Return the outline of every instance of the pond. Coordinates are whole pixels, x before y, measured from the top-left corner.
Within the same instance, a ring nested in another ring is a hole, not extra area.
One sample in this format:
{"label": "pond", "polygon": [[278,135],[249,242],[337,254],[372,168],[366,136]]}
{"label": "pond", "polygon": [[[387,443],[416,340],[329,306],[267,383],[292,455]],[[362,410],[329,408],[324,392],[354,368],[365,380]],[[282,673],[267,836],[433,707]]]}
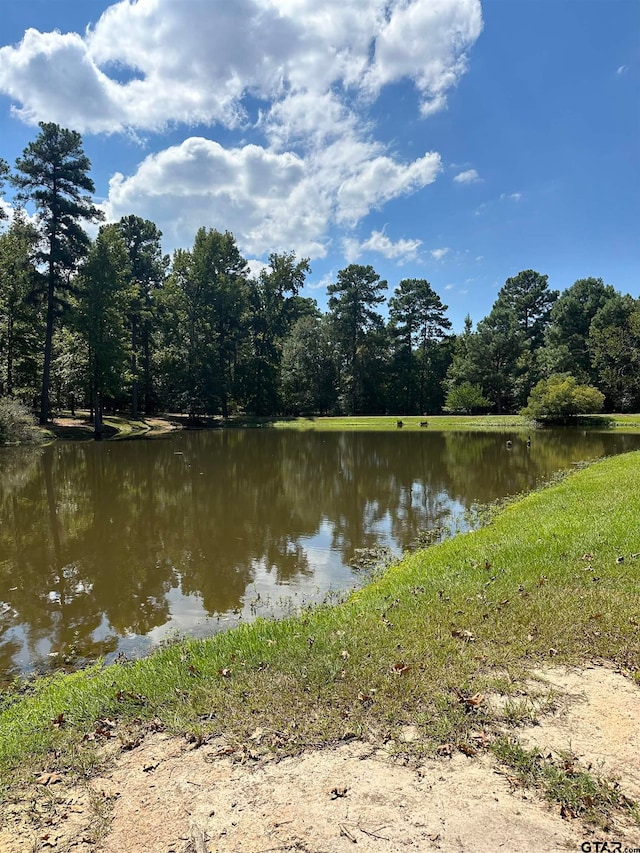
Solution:
{"label": "pond", "polygon": [[278,615],[362,584],[362,572],[353,567],[362,549],[388,548],[395,555],[410,547],[424,531],[465,529],[465,512],[472,506],[531,489],[558,471],[587,460],[640,448],[640,436],[576,430],[534,431],[530,447],[524,434],[419,431],[323,433],[260,429],[177,433],[165,439],[94,443],[59,443],[40,449],[3,448],[0,452],[0,678],[103,657],[138,656],[175,635],[207,636],[259,615]]}

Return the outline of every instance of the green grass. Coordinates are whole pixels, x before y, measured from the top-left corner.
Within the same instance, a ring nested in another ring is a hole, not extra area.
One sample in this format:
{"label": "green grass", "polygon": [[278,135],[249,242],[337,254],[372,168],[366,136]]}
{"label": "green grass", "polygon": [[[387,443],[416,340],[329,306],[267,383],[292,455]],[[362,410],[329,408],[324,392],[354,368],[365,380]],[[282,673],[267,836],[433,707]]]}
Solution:
{"label": "green grass", "polygon": [[[415,757],[448,748],[474,752],[478,732],[485,732],[490,741],[504,720],[476,695],[494,692],[513,697],[508,723],[518,722],[518,697],[526,693],[531,669],[544,664],[576,664],[595,659],[611,660],[638,678],[640,673],[640,533],[640,452],[603,460],[505,508],[484,528],[414,553],[338,605],[319,607],[280,622],[261,620],[210,639],[171,644],[146,659],[40,680],[4,693],[0,706],[0,767],[6,786],[17,782],[22,774],[53,768],[85,774],[97,759],[95,745],[112,736],[128,745],[149,727],[187,734],[196,739],[220,735],[235,756],[284,755],[354,737],[364,737]],[[421,733],[419,740],[403,743],[403,727],[411,725]]]}
{"label": "green grass", "polygon": [[[354,430],[361,431],[378,431],[399,430],[398,423],[402,422],[402,430],[475,431],[530,431],[535,427],[532,422],[519,415],[440,415],[418,416],[390,415],[370,416],[350,416],[322,417],[318,416],[282,418],[254,418],[237,416],[227,420],[224,424],[229,426],[268,427],[283,429],[330,431]],[[579,419],[580,428],[589,427],[595,429],[613,429],[617,431],[634,432],[640,431],[640,414],[624,415],[613,414],[596,416],[584,416]]]}
{"label": "green grass", "polygon": [[[510,431],[531,432],[535,427],[531,422],[518,415],[480,415],[472,416],[454,415],[420,416],[387,415],[381,416],[297,417],[282,418],[235,415],[225,419],[218,416],[207,416],[197,421],[197,428],[265,428],[326,431],[398,431],[398,423],[402,422],[401,430],[474,431]],[[134,420],[120,415],[109,415],[104,417],[104,439],[112,439],[153,437],[173,429],[191,428],[187,415],[168,414],[150,418]],[[39,429],[44,441],[55,439],[79,441],[93,439],[93,428],[86,412],[71,418],[67,412],[63,421]],[[613,414],[604,416],[585,416],[580,419],[580,426],[626,432],[640,432],[640,414],[625,415]]]}

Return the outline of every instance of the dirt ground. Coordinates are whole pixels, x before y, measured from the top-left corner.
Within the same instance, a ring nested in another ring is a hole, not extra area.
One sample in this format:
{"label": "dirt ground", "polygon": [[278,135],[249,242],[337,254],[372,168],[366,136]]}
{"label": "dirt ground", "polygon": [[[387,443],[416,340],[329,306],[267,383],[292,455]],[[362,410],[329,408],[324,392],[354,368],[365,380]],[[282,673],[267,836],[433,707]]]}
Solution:
{"label": "dirt ground", "polygon": [[[409,850],[472,853],[597,849],[594,842],[609,842],[608,850],[640,848],[640,826],[621,819],[606,831],[561,816],[558,804],[549,804],[531,790],[524,790],[486,751],[469,758],[462,754],[426,761],[419,767],[401,765],[377,745],[353,742],[277,762],[242,764],[226,753],[221,743],[208,743],[198,748],[158,732],[147,737],[138,748],[120,754],[107,773],[78,788],[54,775],[40,777],[32,788],[5,808],[0,825],[0,853],[31,851],[75,851],[83,853],[271,853],[278,851],[333,853],[352,850],[386,853]],[[603,666],[578,671],[548,670],[541,674],[557,692],[556,711],[540,718],[539,724],[513,731],[524,746],[538,746],[545,754],[570,755],[593,775],[616,781],[627,797],[640,801],[640,689],[625,677]],[[418,734],[409,727],[403,735],[409,740]]]}

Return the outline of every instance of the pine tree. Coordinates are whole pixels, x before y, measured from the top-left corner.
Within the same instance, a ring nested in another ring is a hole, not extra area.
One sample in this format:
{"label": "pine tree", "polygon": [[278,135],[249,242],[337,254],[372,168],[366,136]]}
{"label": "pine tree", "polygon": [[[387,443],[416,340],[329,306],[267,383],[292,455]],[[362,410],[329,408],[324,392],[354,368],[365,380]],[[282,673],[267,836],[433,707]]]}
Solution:
{"label": "pine tree", "polygon": [[40,407],[40,423],[46,423],[50,416],[49,396],[53,335],[59,307],[64,293],[71,288],[72,274],[87,251],[90,240],[80,224],[80,220],[97,221],[104,217],[86,193],[94,193],[94,184],[89,175],[90,162],[84,153],[80,133],[61,128],[57,124],[41,122],[39,136],[24,149],[23,156],[16,161],[17,174],[10,178],[19,191],[18,198],[22,201],[31,201],[37,209],[43,236],[43,246],[38,258],[46,267],[46,323]]}

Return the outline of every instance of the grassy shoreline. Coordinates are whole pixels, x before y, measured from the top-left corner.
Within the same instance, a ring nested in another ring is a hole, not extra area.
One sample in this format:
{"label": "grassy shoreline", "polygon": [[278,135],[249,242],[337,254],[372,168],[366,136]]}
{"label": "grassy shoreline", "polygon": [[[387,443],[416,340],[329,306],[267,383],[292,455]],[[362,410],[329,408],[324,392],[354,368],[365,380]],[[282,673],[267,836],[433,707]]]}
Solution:
{"label": "grassy shoreline", "polygon": [[[637,521],[640,509],[640,452],[603,460],[503,509],[488,526],[410,555],[339,605],[315,608],[280,622],[261,620],[212,638],[169,645],[144,660],[91,668],[71,675],[39,679],[25,691],[5,692],[0,702],[0,770],[3,791],[45,769],[83,776],[101,757],[96,745],[115,742],[130,748],[145,731],[162,729],[195,739],[222,738],[225,751],[248,759],[291,754],[352,738],[366,738],[410,757],[434,755],[444,746],[474,752],[478,732],[498,743],[500,725],[516,725],[534,713],[522,697],[531,691],[531,669],[548,664],[580,665],[597,659],[612,662],[640,684],[640,534]],[[501,716],[476,696],[503,696]],[[402,737],[408,726],[419,735],[409,743]]]}
{"label": "grassy shoreline", "polygon": [[[473,431],[530,432],[537,427],[520,415],[475,415],[399,416],[395,415],[361,416],[268,418],[245,416],[232,416],[226,419],[217,416],[205,417],[194,426],[189,423],[187,416],[178,414],[165,414],[147,418],[132,419],[122,415],[109,415],[104,417],[104,439],[111,440],[160,437],[177,430],[189,429],[248,428],[265,428],[325,431],[397,431],[401,422],[403,430]],[[87,441],[93,439],[93,427],[88,418],[88,413],[84,412],[72,416],[67,412],[39,430],[43,441]],[[603,429],[621,432],[640,432],[640,414],[612,414],[605,416],[583,416],[573,428]]]}

